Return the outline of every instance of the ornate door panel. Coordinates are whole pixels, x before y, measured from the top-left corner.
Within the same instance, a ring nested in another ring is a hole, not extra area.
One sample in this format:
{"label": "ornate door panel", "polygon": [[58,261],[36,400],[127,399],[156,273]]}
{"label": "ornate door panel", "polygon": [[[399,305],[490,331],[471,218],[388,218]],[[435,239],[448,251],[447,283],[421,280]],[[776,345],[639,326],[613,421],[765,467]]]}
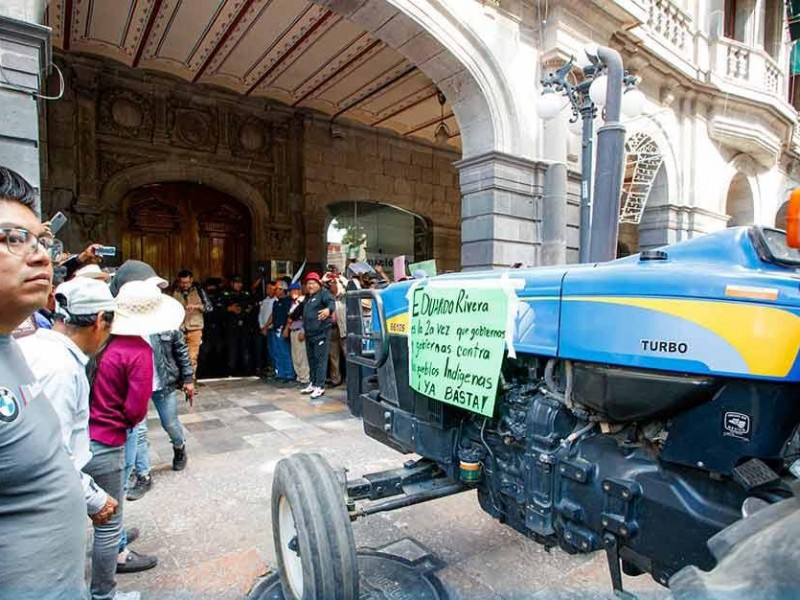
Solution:
{"label": "ornate door panel", "polygon": [[139,188],[128,194],[123,203],[126,216],[123,236],[122,259],[135,259],[147,262],[165,279],[173,281],[181,269],[190,268],[198,281],[207,277],[228,277],[235,273],[248,274],[250,269],[250,217],[247,209],[234,199],[209,187],[187,182],[156,184]]}
{"label": "ornate door panel", "polygon": [[246,276],[249,269],[249,219],[233,205],[228,204],[216,206],[197,215],[200,247],[200,254],[203,272],[213,277],[228,277],[234,274],[240,274]]}

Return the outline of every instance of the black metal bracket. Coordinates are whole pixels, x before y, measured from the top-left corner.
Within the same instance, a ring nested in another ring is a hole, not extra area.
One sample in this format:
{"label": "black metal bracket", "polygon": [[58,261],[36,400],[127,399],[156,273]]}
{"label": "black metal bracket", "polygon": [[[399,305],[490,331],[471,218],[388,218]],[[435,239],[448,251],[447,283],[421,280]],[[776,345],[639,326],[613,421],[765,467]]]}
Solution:
{"label": "black metal bracket", "polygon": [[[358,479],[346,481],[347,505],[351,520],[371,514],[387,511],[470,490],[471,488],[450,479],[444,474],[435,462],[425,459],[409,461],[401,468],[368,474]],[[356,508],[355,502],[359,500],[380,500],[395,496],[401,497]]]}
{"label": "black metal bracket", "polygon": [[612,586],[616,597],[622,600],[638,600],[635,595],[625,591],[623,588],[621,564],[617,539],[614,535],[607,533],[603,537],[603,544],[605,548],[609,569],[612,581]]}
{"label": "black metal bracket", "polygon": [[[358,313],[354,315],[348,312],[348,332],[347,336],[348,342],[347,362],[366,367],[376,369],[384,365],[389,355],[389,338],[386,329],[386,320],[383,302],[381,297],[376,289],[365,289],[351,290],[346,293],[347,300],[357,300]],[[377,317],[378,331],[370,333],[362,333],[362,327],[363,319],[360,302],[363,298],[370,300]],[[374,349],[366,351],[360,347],[364,341],[374,343]],[[349,322],[354,319],[359,320],[358,326],[352,328]]]}

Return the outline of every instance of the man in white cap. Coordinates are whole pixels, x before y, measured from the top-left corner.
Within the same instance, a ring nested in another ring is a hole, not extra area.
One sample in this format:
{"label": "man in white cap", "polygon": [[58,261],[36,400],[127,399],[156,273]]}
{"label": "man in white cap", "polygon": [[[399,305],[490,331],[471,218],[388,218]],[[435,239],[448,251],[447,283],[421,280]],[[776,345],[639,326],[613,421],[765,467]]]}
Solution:
{"label": "man in white cap", "polygon": [[20,339],[19,344],[33,372],[59,418],[63,445],[81,476],[88,512],[93,522],[99,524],[107,522],[117,507],[117,501],[98,486],[90,476],[81,471],[91,458],[89,434],[89,400],[90,386],[85,370],[90,356],[94,355],[108,338],[115,304],[107,285],[101,281],[84,277],[78,277],[59,286],[55,291],[56,304],[55,313],[56,320],[52,329],[39,329],[35,334]]}
{"label": "man in white cap", "polygon": [[96,264],[90,264],[80,268],[74,273],[74,277],[90,278],[100,280],[107,283],[110,278],[109,274],[105,272]]}

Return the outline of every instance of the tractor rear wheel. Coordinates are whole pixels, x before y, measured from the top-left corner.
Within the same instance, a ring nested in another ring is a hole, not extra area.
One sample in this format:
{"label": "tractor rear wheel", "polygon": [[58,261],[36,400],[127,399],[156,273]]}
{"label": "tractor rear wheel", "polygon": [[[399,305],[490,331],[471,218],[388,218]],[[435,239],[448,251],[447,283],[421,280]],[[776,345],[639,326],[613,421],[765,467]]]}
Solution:
{"label": "tractor rear wheel", "polygon": [[272,511],[273,533],[282,588],[286,600],[356,600],[359,595],[359,579],[354,538],[345,504],[344,492],[334,472],[323,457],[317,454],[296,454],[279,462],[276,468],[272,489]]}

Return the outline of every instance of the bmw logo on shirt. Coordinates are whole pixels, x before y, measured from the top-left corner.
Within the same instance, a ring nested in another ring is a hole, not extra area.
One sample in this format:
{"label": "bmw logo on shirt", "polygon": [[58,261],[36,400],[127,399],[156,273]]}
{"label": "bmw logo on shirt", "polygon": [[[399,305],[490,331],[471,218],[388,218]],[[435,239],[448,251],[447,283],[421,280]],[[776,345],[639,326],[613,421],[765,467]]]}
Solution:
{"label": "bmw logo on shirt", "polygon": [[0,423],[5,422],[11,422],[17,419],[20,413],[19,403],[16,397],[8,388],[0,387]]}

